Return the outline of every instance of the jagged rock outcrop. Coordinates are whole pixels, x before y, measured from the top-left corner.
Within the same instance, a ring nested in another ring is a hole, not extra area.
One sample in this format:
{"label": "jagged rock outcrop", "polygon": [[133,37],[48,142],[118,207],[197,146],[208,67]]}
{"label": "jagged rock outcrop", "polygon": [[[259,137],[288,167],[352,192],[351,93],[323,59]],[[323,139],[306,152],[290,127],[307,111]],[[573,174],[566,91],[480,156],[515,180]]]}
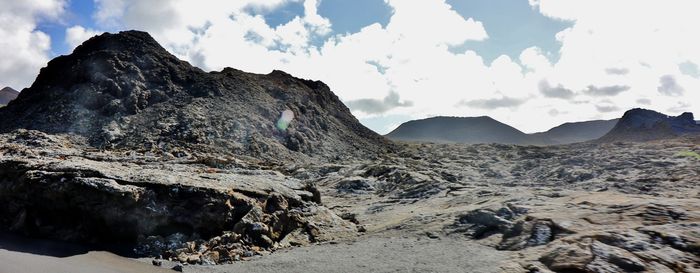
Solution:
{"label": "jagged rock outcrop", "polygon": [[597,141],[601,142],[628,141],[645,141],[670,138],[691,134],[700,134],[700,126],[695,121],[692,113],[688,112],[682,114],[676,117],[665,115],[651,110],[636,108],[626,112],[613,129],[607,134]]}
{"label": "jagged rock outcrop", "polygon": [[275,71],[266,75],[252,74],[229,68],[219,72],[206,73],[177,58],[165,50],[145,32],[127,31],[116,34],[106,33],[92,38],[76,48],[72,54],[55,58],[40,73],[35,82],[18,97],[15,103],[0,110],[0,115],[7,119],[0,126],[0,133],[6,133],[19,128],[37,130],[48,133],[69,133],[84,136],[92,147],[159,152],[168,152],[177,147],[199,151],[246,155],[275,160],[297,160],[305,157],[328,158],[375,154],[385,151],[389,145],[385,139],[360,124],[323,82],[299,79],[281,71]]}
{"label": "jagged rock outcrop", "polygon": [[358,229],[323,206],[318,190],[306,181],[286,176],[287,168],[322,161],[375,157],[393,148],[388,141],[360,124],[323,82],[299,79],[280,71],[259,75],[227,68],[220,72],[206,73],[171,55],[145,32],[127,31],[116,34],[107,33],[91,38],[69,55],[56,58],[43,68],[31,87],[23,90],[16,100],[0,110],[0,203],[0,228],[30,235],[70,241],[131,244],[137,254],[165,257],[187,263],[220,263],[243,259],[283,247],[337,239],[355,235]]}
{"label": "jagged rock outcrop", "polygon": [[6,87],[2,89],[0,89],[0,105],[5,105],[16,98],[18,97],[19,92],[15,90],[10,87]]}

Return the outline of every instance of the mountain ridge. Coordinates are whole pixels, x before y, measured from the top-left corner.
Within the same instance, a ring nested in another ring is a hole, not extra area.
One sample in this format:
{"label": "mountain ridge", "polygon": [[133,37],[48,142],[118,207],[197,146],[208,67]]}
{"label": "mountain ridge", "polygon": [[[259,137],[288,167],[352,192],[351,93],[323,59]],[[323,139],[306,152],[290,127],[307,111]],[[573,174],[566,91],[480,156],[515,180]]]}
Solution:
{"label": "mountain ridge", "polygon": [[700,127],[694,119],[693,113],[685,112],[678,116],[670,116],[652,110],[640,108],[635,108],[625,112],[620,120],[612,130],[597,140],[599,142],[634,141],[632,142],[654,140],[672,138],[690,134],[700,134]]}
{"label": "mountain ridge", "polygon": [[533,135],[540,136],[552,140],[552,144],[566,144],[582,142],[593,140],[599,138],[611,130],[620,119],[612,119],[610,120],[595,120],[575,122],[567,122],[552,128],[546,131],[530,134]]}
{"label": "mountain ridge", "polygon": [[[387,135],[388,138],[395,140],[433,142],[460,143],[467,143],[472,144],[493,142],[507,144],[543,144],[547,142],[538,137],[534,137],[524,133],[513,127],[498,121],[488,116],[468,117],[452,117],[440,116],[417,120],[413,120],[402,124]],[[440,135],[435,136],[435,132],[440,132]]]}

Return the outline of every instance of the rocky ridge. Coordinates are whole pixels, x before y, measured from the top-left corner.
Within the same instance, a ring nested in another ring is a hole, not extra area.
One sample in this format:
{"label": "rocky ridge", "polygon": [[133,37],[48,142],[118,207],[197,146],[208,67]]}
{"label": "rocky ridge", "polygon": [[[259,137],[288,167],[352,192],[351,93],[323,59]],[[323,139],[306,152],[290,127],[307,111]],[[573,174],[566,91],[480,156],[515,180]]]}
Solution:
{"label": "rocky ridge", "polygon": [[668,116],[651,110],[636,108],[626,112],[620,120],[612,130],[598,140],[601,142],[626,141],[645,141],[676,137],[689,134],[700,134],[700,126],[695,121],[692,113],[688,112],[682,114],[676,117]]}
{"label": "rocky ridge", "polygon": [[557,145],[584,142],[598,139],[610,131],[619,119],[607,120],[599,120],[565,123],[543,132],[528,134],[486,116],[480,117],[436,117],[420,120],[407,121],[385,136],[393,140],[420,142],[478,144],[488,143],[530,145]]}

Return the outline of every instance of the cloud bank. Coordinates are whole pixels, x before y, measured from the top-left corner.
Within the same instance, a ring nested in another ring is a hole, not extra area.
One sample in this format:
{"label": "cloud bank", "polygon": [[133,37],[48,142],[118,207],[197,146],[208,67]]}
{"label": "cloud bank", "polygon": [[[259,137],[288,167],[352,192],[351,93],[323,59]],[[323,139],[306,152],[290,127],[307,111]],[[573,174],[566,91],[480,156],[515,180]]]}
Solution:
{"label": "cloud bank", "polygon": [[[402,0],[385,0],[384,4],[393,12],[386,25],[370,24],[353,33],[334,33],[333,22],[318,12],[319,0],[213,1],[205,5],[196,0],[154,1],[120,0],[96,0],[96,10],[92,16],[97,25],[96,30],[77,25],[66,26],[66,43],[74,46],[95,33],[123,29],[138,29],[148,31],[172,53],[206,70],[218,70],[229,66],[256,73],[268,73],[274,69],[281,69],[299,77],[323,80],[328,84],[361,120],[376,120],[386,117],[420,118],[437,115],[470,116],[489,115],[527,132],[542,131],[564,122],[619,117],[624,110],[642,105],[658,110],[682,110],[700,112],[700,82],[695,64],[700,64],[700,39],[695,39],[700,23],[695,0],[612,1],[594,0],[529,0],[530,6],[544,16],[573,23],[555,36],[560,46],[558,52],[547,52],[535,46],[523,49],[517,59],[503,55],[488,63],[475,51],[452,52],[451,48],[489,40],[488,27],[477,18],[464,17],[443,0],[408,1]],[[0,27],[0,33],[12,40],[11,45],[2,43],[1,58],[11,60],[2,64],[0,85],[27,86],[50,55],[49,36],[35,29],[37,20],[58,20],[64,12],[65,1],[30,1],[16,2],[1,0],[10,6],[2,11],[3,25],[16,25],[21,27]],[[303,13],[277,26],[270,26],[263,15],[289,4],[303,5]],[[380,132],[389,126],[376,126]]]}

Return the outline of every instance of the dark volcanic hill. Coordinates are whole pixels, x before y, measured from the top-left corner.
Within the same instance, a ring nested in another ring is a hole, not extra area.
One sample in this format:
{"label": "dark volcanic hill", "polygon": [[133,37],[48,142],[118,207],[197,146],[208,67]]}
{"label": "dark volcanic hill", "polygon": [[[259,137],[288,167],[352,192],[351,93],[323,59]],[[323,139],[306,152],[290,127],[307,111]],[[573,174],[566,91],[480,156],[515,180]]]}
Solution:
{"label": "dark volcanic hill", "polygon": [[692,113],[687,112],[675,117],[656,112],[651,110],[637,108],[625,112],[623,116],[612,130],[598,140],[602,142],[623,141],[645,141],[676,137],[688,134],[700,134],[700,126],[695,121]]}
{"label": "dark volcanic hill", "polygon": [[614,119],[610,120],[599,120],[564,123],[545,132],[535,133],[531,135],[536,136],[552,141],[548,144],[566,144],[582,142],[598,139],[610,131],[615,126],[619,119]]}
{"label": "dark volcanic hill", "polygon": [[[116,34],[106,33],[92,38],[76,48],[72,54],[55,58],[40,73],[33,85],[21,93],[15,102],[0,110],[0,115],[8,119],[0,125],[0,134],[20,128],[37,130],[52,134],[69,133],[85,137],[90,145],[100,148],[123,149],[167,152],[183,147],[189,150],[247,155],[279,159],[300,157],[299,152],[308,156],[329,158],[378,152],[390,146],[384,138],[361,125],[348,109],[323,82],[296,78],[278,70],[266,75],[252,74],[229,68],[219,72],[205,72],[170,54],[145,32],[127,31]],[[289,123],[281,118],[286,110],[285,118],[294,117]]]}
{"label": "dark volcanic hill", "polygon": [[0,105],[5,105],[16,98],[18,96],[19,92],[9,87],[6,87],[0,90]]}
{"label": "dark volcanic hill", "polygon": [[486,116],[479,117],[436,117],[419,120],[415,120],[404,123],[385,136],[391,139],[395,140],[429,142],[466,143],[472,144],[479,143],[525,144],[544,144],[547,142],[537,137],[528,135],[510,126]]}

